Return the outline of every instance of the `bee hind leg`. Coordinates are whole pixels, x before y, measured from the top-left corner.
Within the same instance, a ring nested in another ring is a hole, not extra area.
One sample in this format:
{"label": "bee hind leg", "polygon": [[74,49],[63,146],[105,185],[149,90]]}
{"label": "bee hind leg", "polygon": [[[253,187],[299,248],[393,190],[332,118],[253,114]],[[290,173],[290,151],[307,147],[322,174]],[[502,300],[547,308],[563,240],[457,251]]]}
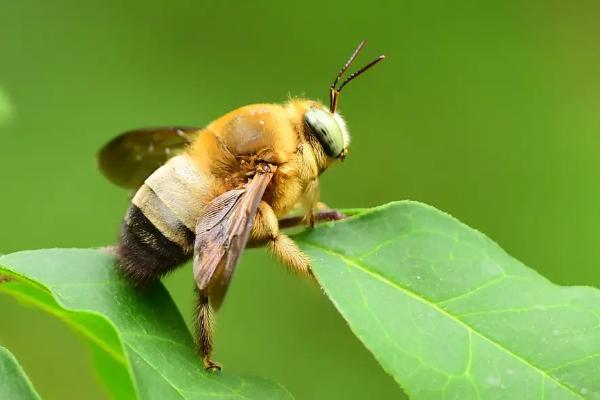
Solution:
{"label": "bee hind leg", "polygon": [[212,307],[210,304],[209,298],[198,291],[198,304],[196,308],[196,319],[195,317],[198,350],[203,362],[204,366],[207,371],[221,371],[221,366],[217,363],[211,359],[211,355],[213,348],[213,330],[214,324]]}

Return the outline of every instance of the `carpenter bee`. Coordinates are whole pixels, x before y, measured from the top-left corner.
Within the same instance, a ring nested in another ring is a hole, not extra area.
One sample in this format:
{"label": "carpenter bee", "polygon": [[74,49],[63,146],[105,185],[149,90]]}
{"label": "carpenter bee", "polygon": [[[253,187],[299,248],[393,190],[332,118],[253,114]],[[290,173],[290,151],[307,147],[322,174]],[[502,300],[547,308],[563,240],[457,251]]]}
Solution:
{"label": "carpenter bee", "polygon": [[[283,104],[253,104],[236,109],[213,121],[204,128],[175,127],[133,130],[118,136],[100,150],[98,160],[100,169],[109,180],[118,185],[136,190],[125,216],[116,250],[120,268],[129,281],[138,286],[153,282],[193,257],[193,272],[199,298],[195,320],[200,355],[207,370],[219,370],[220,366],[210,358],[213,347],[212,310],[220,306],[242,251],[248,245],[265,245],[278,260],[292,270],[311,277],[310,260],[280,228],[303,222],[311,226],[317,221],[339,219],[342,215],[332,210],[319,211],[319,175],[337,160],[343,160],[347,153],[350,137],[345,121],[337,111],[339,96],[346,84],[382,60],[382,55],[338,83],[364,45],[363,40],[337,75],[330,89],[330,103],[328,108],[316,100],[293,99]],[[304,218],[284,218],[296,206],[304,210]]]}

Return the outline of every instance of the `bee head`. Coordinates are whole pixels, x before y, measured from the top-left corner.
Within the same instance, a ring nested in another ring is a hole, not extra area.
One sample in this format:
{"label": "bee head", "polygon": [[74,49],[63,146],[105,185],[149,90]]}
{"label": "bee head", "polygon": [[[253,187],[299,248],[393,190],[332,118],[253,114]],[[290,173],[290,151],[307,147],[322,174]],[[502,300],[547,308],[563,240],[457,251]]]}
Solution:
{"label": "bee head", "polygon": [[337,75],[334,81],[330,87],[330,103],[329,110],[322,106],[312,106],[305,112],[304,117],[305,123],[312,135],[317,138],[327,156],[333,158],[344,160],[350,140],[350,136],[346,127],[345,121],[337,111],[337,107],[341,91],[352,80],[384,59],[385,55],[381,55],[366,65],[350,75],[338,86],[339,81],[350,66],[358,54],[367,42],[363,40],[354,51]]}
{"label": "bee head", "polygon": [[337,113],[332,113],[323,106],[312,106],[304,113],[304,120],[310,134],[316,138],[322,146],[325,153],[328,157],[343,159],[347,151],[350,140],[350,136],[343,118]]}

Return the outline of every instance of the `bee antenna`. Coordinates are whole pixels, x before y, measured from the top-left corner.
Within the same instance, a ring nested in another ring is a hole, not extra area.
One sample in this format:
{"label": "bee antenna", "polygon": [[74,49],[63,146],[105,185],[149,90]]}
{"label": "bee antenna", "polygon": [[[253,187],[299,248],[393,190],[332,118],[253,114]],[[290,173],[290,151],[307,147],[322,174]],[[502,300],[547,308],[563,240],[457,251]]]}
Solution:
{"label": "bee antenna", "polygon": [[344,80],[344,81],[337,90],[339,91],[340,93],[343,88],[346,85],[352,80],[366,71],[381,61],[385,59],[385,55],[381,55],[375,59],[368,64],[357,71],[353,73]]}
{"label": "bee antenna", "polygon": [[338,83],[342,76],[347,70],[353,62],[356,57],[358,54],[366,44],[366,40],[362,40],[349,58],[344,65],[340,70],[331,86],[332,89],[335,89]]}
{"label": "bee antenna", "polygon": [[346,78],[338,88],[337,85],[342,76],[351,65],[358,54],[366,44],[366,40],[362,40],[352,54],[348,60],[340,70],[330,88],[330,110],[333,114],[336,111],[340,93],[344,86],[345,86],[351,81],[384,59],[385,55],[381,55],[371,62]]}

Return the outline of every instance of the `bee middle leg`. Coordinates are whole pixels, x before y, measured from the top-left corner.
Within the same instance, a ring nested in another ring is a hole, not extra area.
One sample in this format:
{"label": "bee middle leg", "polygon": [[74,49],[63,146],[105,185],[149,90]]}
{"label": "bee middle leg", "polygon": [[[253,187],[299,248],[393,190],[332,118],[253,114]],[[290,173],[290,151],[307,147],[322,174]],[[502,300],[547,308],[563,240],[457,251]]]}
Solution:
{"label": "bee middle leg", "polygon": [[204,366],[207,371],[217,371],[221,370],[221,366],[212,360],[211,356],[213,348],[213,330],[214,324],[212,307],[210,303],[209,297],[197,290],[198,294],[198,303],[196,309],[196,319],[195,321],[198,344],[198,350],[202,359]]}
{"label": "bee middle leg", "polygon": [[315,278],[310,268],[310,259],[302,251],[290,237],[284,234],[279,231],[279,222],[272,208],[262,200],[258,207],[251,233],[251,242],[257,243],[266,244],[271,253],[282,263],[295,272],[313,279]]}

